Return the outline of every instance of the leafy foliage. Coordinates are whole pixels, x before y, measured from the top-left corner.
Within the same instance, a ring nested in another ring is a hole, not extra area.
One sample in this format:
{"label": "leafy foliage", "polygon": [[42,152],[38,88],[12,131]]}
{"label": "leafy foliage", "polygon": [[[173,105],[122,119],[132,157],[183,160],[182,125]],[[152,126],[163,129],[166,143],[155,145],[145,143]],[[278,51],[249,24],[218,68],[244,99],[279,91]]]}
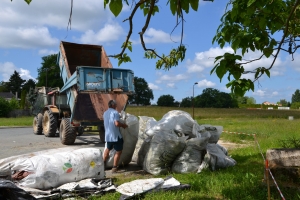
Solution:
{"label": "leafy foliage", "polygon": [[192,107],[192,97],[185,97],[187,98],[183,98],[181,103],[180,106],[181,107]]}
{"label": "leafy foliage", "polygon": [[135,94],[131,95],[128,96],[128,100],[130,104],[145,105],[151,105],[150,100],[153,100],[154,96],[152,91],[149,87],[147,82],[146,82],[144,78],[134,77],[134,80]]}
{"label": "leafy foliage", "polygon": [[30,88],[33,88],[34,89],[36,84],[34,80],[32,79],[30,79],[26,81],[23,86],[22,90],[26,90],[24,91],[29,92]]}
{"label": "leafy foliage", "polygon": [[7,117],[10,111],[12,110],[8,101],[1,97],[0,98],[0,117]]}
{"label": "leafy foliage", "polygon": [[21,78],[19,73],[15,70],[13,74],[11,75],[9,80],[6,85],[7,88],[11,91],[12,91],[12,93],[16,94],[17,91],[19,97],[21,94],[21,89],[25,81]]}
{"label": "leafy foliage", "polygon": [[168,94],[169,95],[163,95],[158,98],[157,105],[160,106],[165,106],[169,107],[174,106],[174,102],[175,100],[173,96]]}
{"label": "leafy foliage", "polygon": [[292,96],[291,103],[293,103],[300,102],[300,91],[298,88]]}
{"label": "leafy foliage", "polygon": [[50,55],[42,57],[43,62],[41,64],[43,65],[38,69],[38,73],[37,82],[36,86],[41,87],[41,86],[52,87],[60,87],[60,88],[64,85],[62,80],[60,76],[60,71],[59,67],[56,62],[57,60],[57,54],[53,54],[51,55]]}
{"label": "leafy foliage", "polygon": [[233,108],[238,107],[238,103],[237,103],[236,99],[231,97],[230,94],[224,92],[220,92],[219,90],[211,88],[207,88],[203,90],[202,94],[197,96],[195,99],[195,107],[208,108]]}
{"label": "leafy foliage", "polygon": [[[271,76],[270,70],[272,69],[280,51],[285,51],[292,55],[297,51],[299,47],[300,28],[299,23],[300,15],[299,8],[300,0],[274,0],[270,1],[248,0],[236,0],[228,2],[225,13],[221,18],[221,23],[217,30],[212,42],[217,44],[222,48],[228,43],[234,51],[233,53],[226,53],[215,58],[215,65],[211,71],[211,74],[215,73],[221,81],[226,74],[228,81],[227,86],[235,95],[242,96],[248,91],[255,89],[254,82],[264,75]],[[152,0],[132,1],[131,12],[128,17],[124,22],[128,22],[129,30],[124,43],[122,44],[120,53],[110,56],[118,59],[120,65],[125,62],[131,62],[131,58],[125,51],[127,50],[132,51],[132,47],[130,39],[133,31],[133,20],[138,10],[144,14],[145,21],[139,33],[140,37],[140,42],[145,52],[145,57],[149,59],[157,59],[156,68],[161,69],[168,70],[172,67],[177,66],[179,61],[183,61],[185,58],[186,47],[183,45],[184,25],[185,20],[184,15],[190,13],[190,10],[198,11],[199,4],[199,0],[168,0],[166,6],[169,6],[171,14],[173,15],[176,22],[174,29],[181,25],[181,40],[177,48],[171,49],[169,55],[160,54],[156,49],[148,49],[144,41],[144,35],[152,18],[159,12],[160,1]],[[123,4],[122,0],[104,0],[104,7],[109,6],[110,11],[117,17],[122,12]],[[257,61],[265,57],[274,59],[270,65],[262,64],[252,70],[246,70],[246,64]],[[246,60],[242,58],[250,51],[259,52],[260,56],[251,60]],[[246,79],[241,75],[253,73],[253,77]],[[24,0],[29,4],[32,0]],[[128,6],[128,0],[123,0]],[[282,37],[278,40],[278,36]]]}
{"label": "leafy foliage", "polygon": [[[228,82],[227,87],[231,87],[232,92],[238,95],[243,96],[245,92],[250,90],[254,91],[254,86],[253,82],[257,80],[263,75],[265,74],[270,78],[270,70],[273,66],[280,51],[283,50],[291,54],[292,54],[298,49],[299,45],[297,45],[300,30],[299,25],[299,12],[295,12],[299,9],[299,0],[289,0],[285,1],[281,0],[266,1],[250,0],[252,1],[239,0],[231,1],[227,4],[231,9],[226,11],[226,12],[221,19],[221,23],[213,40],[213,43],[218,43],[222,49],[228,42],[234,51],[234,54],[229,53],[216,57],[215,60],[216,65],[211,71],[211,73],[216,73],[220,80],[228,73]],[[244,65],[248,63],[257,61],[264,57],[271,57],[272,55],[273,61],[270,66],[261,66],[251,71],[245,71]],[[242,58],[248,51],[257,51],[261,53],[261,56],[247,61],[243,61]],[[245,79],[241,78],[241,74],[254,73],[253,79]],[[276,35],[282,34],[282,39],[279,41],[276,40]],[[284,49],[284,44],[287,44],[288,48]],[[237,54],[238,50],[241,51],[241,55]]]}

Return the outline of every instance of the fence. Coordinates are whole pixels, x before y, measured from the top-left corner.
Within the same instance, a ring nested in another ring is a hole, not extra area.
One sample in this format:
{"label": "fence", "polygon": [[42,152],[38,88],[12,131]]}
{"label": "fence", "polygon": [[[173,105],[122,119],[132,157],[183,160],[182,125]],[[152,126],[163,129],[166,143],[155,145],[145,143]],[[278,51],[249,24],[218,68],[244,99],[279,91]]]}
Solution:
{"label": "fence", "polygon": [[17,117],[26,116],[31,116],[32,114],[31,115],[31,110],[29,109],[19,109],[11,111],[8,115],[8,117],[13,117],[13,118]]}

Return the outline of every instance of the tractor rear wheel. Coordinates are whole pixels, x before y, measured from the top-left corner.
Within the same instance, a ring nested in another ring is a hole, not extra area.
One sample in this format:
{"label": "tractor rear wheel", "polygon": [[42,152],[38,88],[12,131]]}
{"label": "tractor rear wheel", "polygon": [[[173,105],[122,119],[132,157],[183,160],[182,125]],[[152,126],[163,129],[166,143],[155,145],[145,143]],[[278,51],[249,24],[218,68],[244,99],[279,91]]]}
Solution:
{"label": "tractor rear wheel", "polygon": [[66,118],[63,118],[60,125],[60,132],[59,130],[60,135],[60,139],[62,144],[66,145],[70,145],[74,144],[74,143],[76,139],[76,133],[75,129],[71,126],[70,119]]}
{"label": "tractor rear wheel", "polygon": [[98,126],[99,133],[99,137],[101,142],[105,143],[105,131],[104,126]]}
{"label": "tractor rear wheel", "polygon": [[43,129],[42,124],[43,116],[40,112],[38,115],[34,117],[33,122],[33,133],[36,135],[41,135],[43,133]]}
{"label": "tractor rear wheel", "polygon": [[51,111],[47,110],[44,112],[43,121],[43,131],[45,136],[48,137],[54,137],[56,133],[57,129],[57,121],[56,117]]}

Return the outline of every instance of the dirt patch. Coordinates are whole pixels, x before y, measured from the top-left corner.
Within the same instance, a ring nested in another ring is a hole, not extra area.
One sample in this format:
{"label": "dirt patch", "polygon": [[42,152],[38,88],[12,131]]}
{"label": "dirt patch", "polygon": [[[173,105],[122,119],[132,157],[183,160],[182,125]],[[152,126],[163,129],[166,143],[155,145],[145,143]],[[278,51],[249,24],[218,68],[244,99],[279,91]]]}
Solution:
{"label": "dirt patch", "polygon": [[239,148],[241,148],[249,146],[249,144],[239,144],[226,141],[220,140],[219,139],[218,144],[224,147],[228,150]]}

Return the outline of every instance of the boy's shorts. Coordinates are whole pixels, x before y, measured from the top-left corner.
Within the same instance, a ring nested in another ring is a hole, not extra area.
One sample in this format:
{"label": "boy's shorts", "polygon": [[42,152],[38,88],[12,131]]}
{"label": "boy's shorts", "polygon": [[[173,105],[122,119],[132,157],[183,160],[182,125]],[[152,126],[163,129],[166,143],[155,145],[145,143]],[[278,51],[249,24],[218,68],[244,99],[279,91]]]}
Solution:
{"label": "boy's shorts", "polygon": [[108,142],[106,143],[106,147],[110,150],[115,149],[117,151],[122,151],[123,149],[123,138],[118,138],[118,141],[116,142]]}

